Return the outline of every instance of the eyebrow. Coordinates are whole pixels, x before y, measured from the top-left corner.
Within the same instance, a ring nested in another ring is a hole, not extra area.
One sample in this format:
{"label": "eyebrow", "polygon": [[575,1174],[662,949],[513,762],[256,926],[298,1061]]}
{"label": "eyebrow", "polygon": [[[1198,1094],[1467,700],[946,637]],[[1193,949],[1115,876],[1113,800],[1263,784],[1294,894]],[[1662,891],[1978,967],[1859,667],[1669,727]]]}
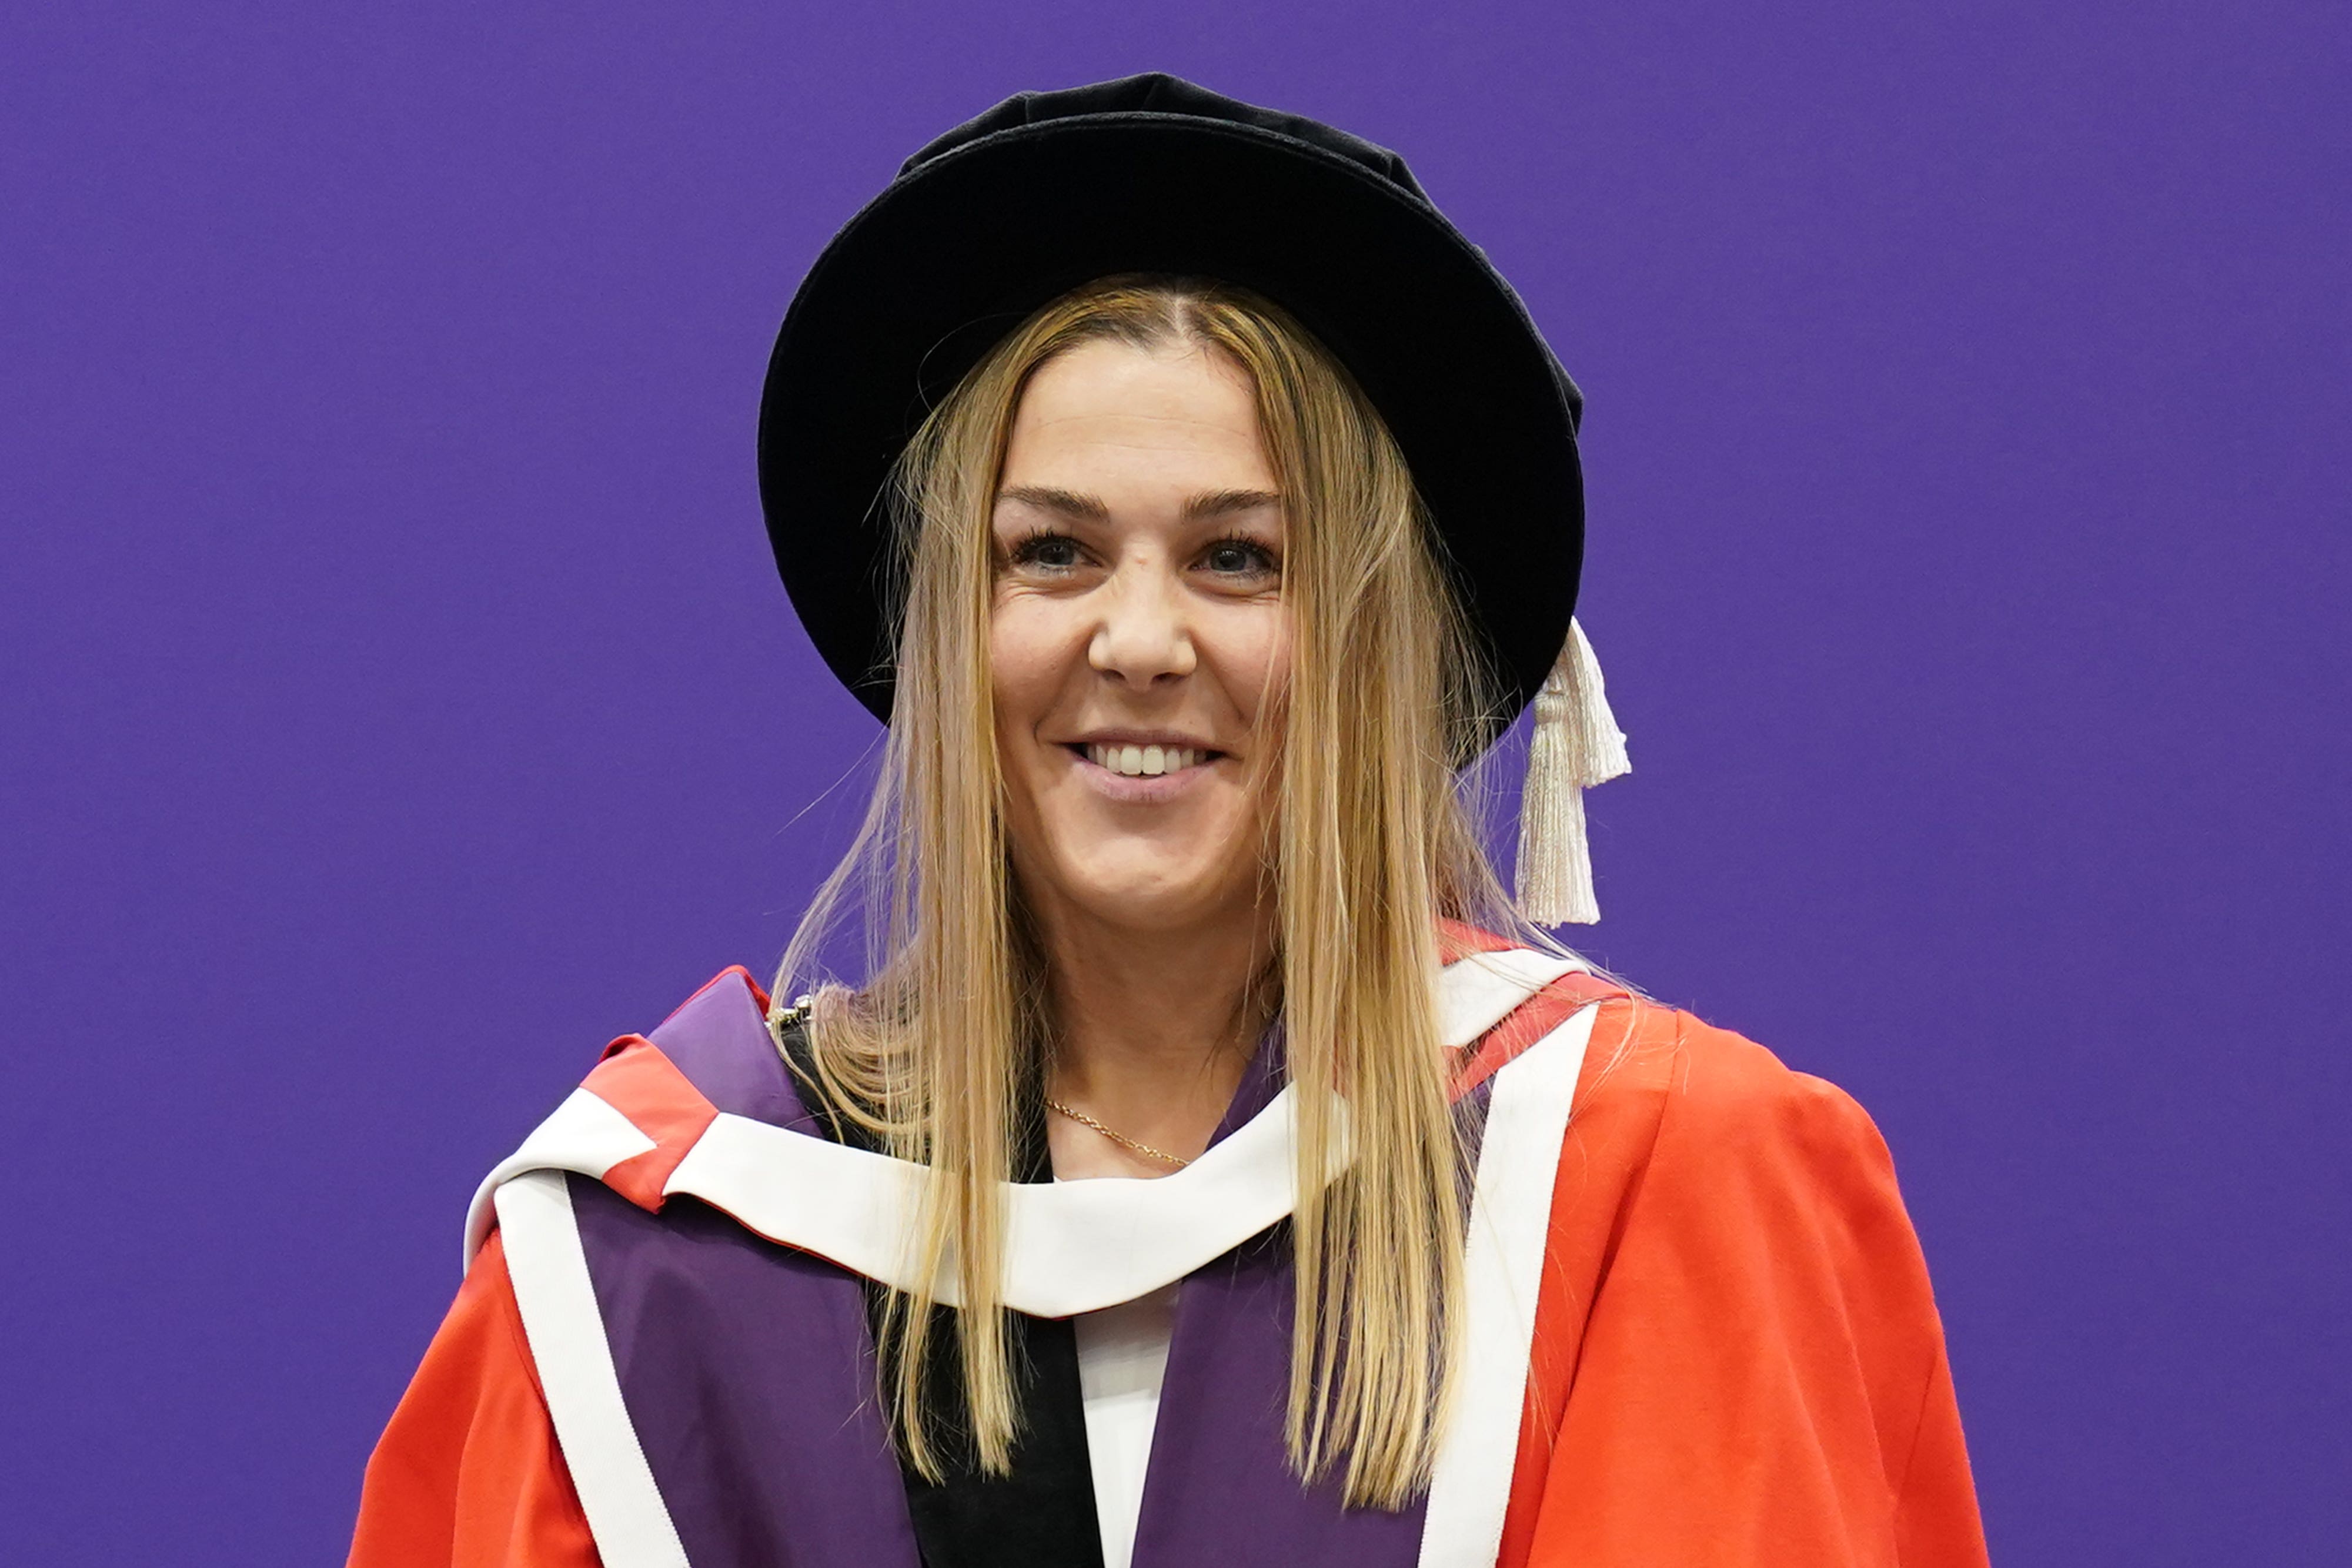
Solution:
{"label": "eyebrow", "polygon": [[1275,492],[1249,489],[1226,489],[1198,494],[1188,499],[1184,509],[1188,517],[1196,520],[1212,518],[1237,512],[1280,507],[1281,497]]}
{"label": "eyebrow", "polygon": [[1024,486],[1008,487],[999,492],[998,503],[1016,502],[1074,517],[1100,521],[1108,517],[1108,507],[1099,497],[1050,486]]}
{"label": "eyebrow", "polygon": [[[1110,510],[1101,497],[1051,486],[1021,486],[1005,488],[998,494],[998,503],[1017,502],[1072,517],[1096,521],[1107,520]],[[1281,506],[1281,497],[1275,492],[1253,489],[1228,489],[1201,492],[1187,499],[1183,510],[1189,520],[1202,520],[1241,512]]]}

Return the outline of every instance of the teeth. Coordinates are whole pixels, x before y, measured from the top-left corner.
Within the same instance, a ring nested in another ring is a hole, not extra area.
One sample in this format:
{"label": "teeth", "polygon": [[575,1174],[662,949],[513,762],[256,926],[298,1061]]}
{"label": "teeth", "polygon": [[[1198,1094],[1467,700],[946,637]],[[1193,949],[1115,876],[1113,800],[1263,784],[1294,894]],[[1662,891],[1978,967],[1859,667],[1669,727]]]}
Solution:
{"label": "teeth", "polygon": [[1089,744],[1087,748],[1087,759],[1107,769],[1128,777],[1158,777],[1199,765],[1205,753],[1194,748],[1178,747]]}

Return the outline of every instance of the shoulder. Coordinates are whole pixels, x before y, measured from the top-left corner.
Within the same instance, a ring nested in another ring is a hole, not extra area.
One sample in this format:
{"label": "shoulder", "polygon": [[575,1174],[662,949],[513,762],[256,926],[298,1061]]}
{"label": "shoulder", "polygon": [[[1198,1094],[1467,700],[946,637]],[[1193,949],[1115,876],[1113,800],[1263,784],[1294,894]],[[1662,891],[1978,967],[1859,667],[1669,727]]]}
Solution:
{"label": "shoulder", "polygon": [[1633,996],[1604,1002],[1596,1019],[1579,1109],[1635,1101],[1684,1131],[1733,1143],[1790,1137],[1877,1135],[1865,1112],[1843,1089],[1816,1075],[1790,1069],[1774,1051],[1735,1031],[1707,1023],[1686,1011]]}
{"label": "shoulder", "polygon": [[[1454,1073],[1457,1094],[1500,1076],[1530,1077],[1512,1071],[1563,1034],[1579,1036],[1572,1049],[1581,1054],[1566,1112],[1571,1127],[1607,1131],[1622,1156],[1641,1159],[1687,1150],[1708,1161],[1722,1162],[1811,1151],[1885,1163],[1885,1147],[1868,1116],[1846,1092],[1819,1077],[1792,1070],[1763,1045],[1684,1011],[1645,998],[1568,956],[1528,948],[1468,926],[1448,922],[1440,932],[1447,964],[1440,982],[1440,1011],[1447,1045],[1461,1049]],[[1547,1097],[1569,1092],[1568,1083],[1551,1079]]]}
{"label": "shoulder", "polygon": [[531,1170],[561,1170],[593,1177],[641,1207],[659,1208],[664,1182],[718,1117],[727,1115],[811,1131],[810,1122],[767,1020],[769,997],[741,967],[730,967],[703,985],[647,1033],[625,1035],[609,1043],[580,1084],[477,1188],[467,1217],[465,1255],[470,1260],[494,1224],[494,1194],[505,1182]]}
{"label": "shoulder", "polygon": [[[793,1122],[802,1114],[776,1035],[770,1030],[770,996],[741,966],[733,966],[719,972],[680,1004],[656,1027],[643,1036],[625,1036],[608,1047],[596,1073],[604,1073],[621,1058],[653,1053],[716,1112],[772,1123]],[[597,1074],[591,1073],[586,1087],[597,1089]]]}
{"label": "shoulder", "polygon": [[1724,1202],[1762,1197],[1761,1187],[1778,1190],[1784,1198],[1848,1197],[1880,1205],[1894,1197],[1894,1172],[1886,1145],[1868,1114],[1848,1092],[1822,1078],[1791,1069],[1770,1050],[1734,1031],[1644,998],[1629,996],[1602,1003],[1596,1018],[1571,1122],[1636,1169],[1625,1174],[1713,1192]]}

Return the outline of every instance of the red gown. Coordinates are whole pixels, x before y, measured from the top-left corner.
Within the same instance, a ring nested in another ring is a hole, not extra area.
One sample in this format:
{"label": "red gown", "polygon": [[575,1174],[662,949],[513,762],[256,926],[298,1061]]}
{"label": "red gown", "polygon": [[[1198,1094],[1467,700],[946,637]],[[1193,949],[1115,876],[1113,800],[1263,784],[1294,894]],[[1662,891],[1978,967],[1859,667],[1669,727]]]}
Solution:
{"label": "red gown", "polygon": [[[1516,1568],[1978,1568],[1987,1561],[1943,1339],[1926,1268],[1883,1139],[1853,1099],[1738,1036],[1637,998],[1602,1001],[1580,1076],[1556,1177],[1519,1437],[1498,1563]],[[599,1560],[539,1387],[498,1239],[477,1260],[370,1463],[351,1563],[356,1568],[586,1568]]]}

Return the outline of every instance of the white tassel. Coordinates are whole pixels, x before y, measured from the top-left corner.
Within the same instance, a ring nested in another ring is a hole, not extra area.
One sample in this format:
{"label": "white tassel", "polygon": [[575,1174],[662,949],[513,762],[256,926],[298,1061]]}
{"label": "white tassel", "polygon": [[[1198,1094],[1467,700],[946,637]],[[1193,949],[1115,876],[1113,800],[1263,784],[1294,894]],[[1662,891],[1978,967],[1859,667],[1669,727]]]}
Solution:
{"label": "white tassel", "polygon": [[1572,622],[1562,653],[1538,690],[1521,808],[1517,876],[1518,901],[1527,918],[1538,925],[1592,924],[1599,919],[1581,790],[1631,771],[1625,739],[1609,706],[1600,666],[1580,625]]}

